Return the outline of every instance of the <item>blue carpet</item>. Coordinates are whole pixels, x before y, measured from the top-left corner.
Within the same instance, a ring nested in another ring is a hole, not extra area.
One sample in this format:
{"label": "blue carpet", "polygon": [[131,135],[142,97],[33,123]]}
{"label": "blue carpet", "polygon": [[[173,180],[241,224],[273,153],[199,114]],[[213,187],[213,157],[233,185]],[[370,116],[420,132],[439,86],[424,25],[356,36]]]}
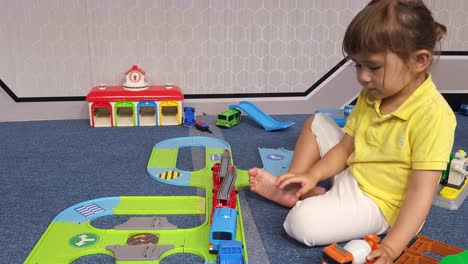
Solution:
{"label": "blue carpet", "polygon": [[[203,116],[198,118],[211,126],[212,134],[185,127],[91,128],[87,120],[0,123],[0,181],[0,209],[2,213],[0,219],[0,231],[4,239],[0,240],[0,246],[6,253],[0,263],[22,263],[46,229],[54,217],[66,208],[84,201],[102,197],[118,196],[173,195],[200,195],[198,188],[167,185],[156,182],[147,176],[146,167],[153,146],[160,141],[170,138],[199,135],[217,137],[230,143],[235,164],[241,169],[262,165],[257,147],[294,149],[294,144],[307,115],[275,116],[278,121],[294,121],[296,125],[285,130],[266,132],[248,116],[238,125],[229,129],[221,129],[214,126],[213,117]],[[309,248],[289,238],[282,229],[282,223],[288,210],[262,198],[244,188],[241,192],[246,210],[243,217],[246,222],[250,263],[319,263],[322,247]],[[468,238],[466,226],[468,219],[468,206],[466,201],[460,209],[454,211],[433,207],[422,231],[423,235],[464,248],[468,248]],[[458,123],[454,151],[468,148],[468,117],[457,115]],[[188,254],[178,254],[165,259],[160,263],[205,263],[201,258]],[[73,263],[114,263],[113,258],[105,255],[81,257]],[[204,220],[193,216],[170,219],[182,227],[195,226]],[[110,227],[125,220],[118,217],[105,217],[92,223],[97,226]],[[185,154],[184,161],[180,166],[196,166],[191,154]]]}

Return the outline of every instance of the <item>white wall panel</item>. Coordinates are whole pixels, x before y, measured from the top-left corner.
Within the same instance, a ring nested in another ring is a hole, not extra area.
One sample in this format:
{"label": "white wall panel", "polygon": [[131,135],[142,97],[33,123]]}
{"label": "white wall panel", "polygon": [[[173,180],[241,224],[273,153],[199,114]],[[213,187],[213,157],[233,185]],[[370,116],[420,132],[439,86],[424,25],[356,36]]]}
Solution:
{"label": "white wall panel", "polygon": [[[368,1],[363,0],[101,0],[0,0],[0,55],[4,63],[0,64],[1,80],[19,97],[52,97],[85,96],[91,88],[99,83],[118,85],[124,82],[124,72],[135,63],[145,70],[149,84],[175,83],[187,94],[277,93],[304,92],[316,82],[342,59],[341,44],[345,29],[352,18]],[[463,0],[425,0],[437,19],[448,27],[448,34],[442,45],[443,50],[466,51],[468,46],[468,2]],[[0,96],[7,100],[8,96],[0,90]],[[345,93],[339,101],[348,101]],[[33,107],[22,102],[20,107]]]}

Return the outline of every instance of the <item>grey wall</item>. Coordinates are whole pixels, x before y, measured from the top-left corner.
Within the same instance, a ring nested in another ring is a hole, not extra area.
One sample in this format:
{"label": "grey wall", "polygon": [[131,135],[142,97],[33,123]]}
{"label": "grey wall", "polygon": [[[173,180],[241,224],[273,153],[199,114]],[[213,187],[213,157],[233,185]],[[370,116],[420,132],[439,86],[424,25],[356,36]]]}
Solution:
{"label": "grey wall", "polygon": [[[81,0],[60,1],[52,0],[1,0],[0,5],[0,56],[5,63],[0,64],[1,80],[19,97],[56,97],[85,96],[91,88],[99,83],[118,85],[124,81],[124,72],[135,63],[145,70],[149,84],[175,83],[188,95],[304,92],[342,59],[341,42],[345,28],[354,15],[366,4],[367,0],[182,0],[109,0],[103,1]],[[340,107],[354,98],[359,89],[351,72],[345,67],[306,98],[243,98],[256,103],[269,114],[308,113],[317,108]],[[87,118],[86,102],[14,103],[4,92],[0,90],[0,121]],[[449,34],[442,44],[442,50],[466,51],[468,46],[468,2],[463,0],[426,0],[437,19],[448,27]],[[465,74],[460,74],[461,69],[466,69],[463,56],[440,61],[436,81],[444,85],[440,88],[447,92],[467,92],[463,86]],[[185,104],[195,106],[197,111],[212,113],[225,109],[227,105],[241,99],[215,99],[211,100],[186,100]]]}

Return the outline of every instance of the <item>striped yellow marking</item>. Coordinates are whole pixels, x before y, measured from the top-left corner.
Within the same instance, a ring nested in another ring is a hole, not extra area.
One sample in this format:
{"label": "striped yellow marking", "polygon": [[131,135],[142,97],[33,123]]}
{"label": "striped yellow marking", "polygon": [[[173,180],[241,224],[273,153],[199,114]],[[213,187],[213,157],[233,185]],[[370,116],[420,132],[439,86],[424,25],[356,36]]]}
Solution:
{"label": "striped yellow marking", "polygon": [[168,171],[163,173],[162,173],[158,175],[158,177],[166,180],[171,180],[181,176],[182,174],[177,171]]}

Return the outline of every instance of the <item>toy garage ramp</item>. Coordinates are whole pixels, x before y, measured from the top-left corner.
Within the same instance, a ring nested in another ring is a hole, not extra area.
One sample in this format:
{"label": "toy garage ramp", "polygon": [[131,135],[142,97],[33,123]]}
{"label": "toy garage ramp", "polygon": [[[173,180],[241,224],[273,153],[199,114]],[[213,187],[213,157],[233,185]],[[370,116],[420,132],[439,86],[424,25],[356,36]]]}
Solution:
{"label": "toy garage ramp", "polygon": [[259,124],[267,131],[278,130],[288,128],[296,123],[290,121],[288,122],[282,122],[276,121],[255,105],[253,103],[246,101],[241,101],[236,105],[230,105],[229,108],[234,108],[238,109],[242,111],[253,119]]}

